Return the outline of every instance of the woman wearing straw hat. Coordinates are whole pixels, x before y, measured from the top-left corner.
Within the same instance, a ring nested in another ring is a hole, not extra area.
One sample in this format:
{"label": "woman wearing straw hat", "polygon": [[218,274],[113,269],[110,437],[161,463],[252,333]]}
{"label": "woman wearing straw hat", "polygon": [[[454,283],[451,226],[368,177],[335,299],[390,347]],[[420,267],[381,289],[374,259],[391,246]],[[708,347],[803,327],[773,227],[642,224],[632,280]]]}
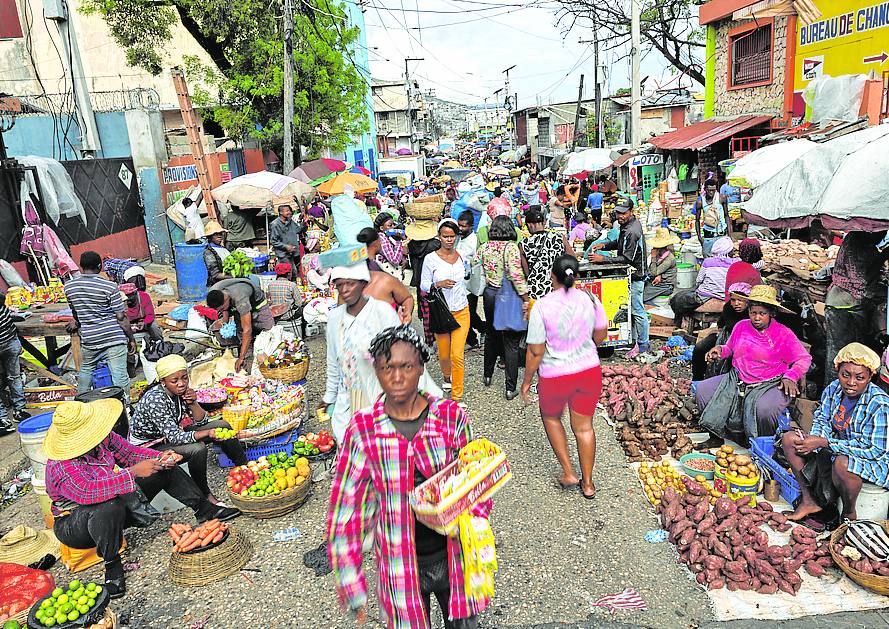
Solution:
{"label": "woman wearing straw hat", "polygon": [[643,293],[643,303],[651,305],[656,297],[671,296],[675,288],[677,277],[677,264],[673,247],[681,240],[667,228],[662,227],[657,229],[654,237],[648,240],[648,245],[650,249],[650,260],[648,268],[648,277]]}
{"label": "woman wearing straw hat", "polygon": [[[228,423],[222,420],[205,422],[206,412],[197,402],[194,390],[190,388],[186,360],[181,356],[172,354],[162,357],[156,364],[158,382],[149,387],[135,406],[130,429],[130,442],[157,450],[167,448],[181,457],[181,462],[188,464],[189,473],[201,491],[210,501],[218,504],[209,487],[207,479],[207,442],[216,441],[214,429],[221,428],[232,429]],[[237,465],[245,465],[248,459],[238,439],[219,440],[220,449]]]}
{"label": "woman wearing straw hat", "polygon": [[706,356],[711,361],[732,358],[732,370],[727,373],[699,382],[696,389],[696,401],[701,412],[700,425],[711,433],[711,438],[699,447],[704,449],[720,445],[725,437],[736,437],[744,441],[760,436],[773,435],[778,427],[778,419],[793,398],[799,394],[799,383],[808,371],[812,358],[792,331],[775,320],[778,310],[790,312],[779,303],[776,288],[760,284],[752,288],[749,295],[749,320],[738,322],[725,345],[717,345]]}
{"label": "woman wearing straw hat", "polygon": [[119,553],[125,528],[133,523],[133,514],[139,512],[141,524],[150,519],[138,490],[150,501],[162,490],[192,509],[199,522],[215,519],[230,520],[241,514],[239,510],[215,505],[206,499],[190,477],[177,466],[182,457],[169,450],[161,453],[131,444],[111,430],[123,409],[118,399],[106,399],[88,403],[64,402],[57,407],[43,445],[48,461],[46,467],[46,487],[55,521],[53,531],[62,544],[78,549],[94,548],[105,563],[105,585],[113,599],[125,594],[124,572]]}
{"label": "woman wearing straw hat", "polygon": [[225,242],[227,231],[216,220],[210,220],[205,227],[205,233],[207,241],[207,245],[203,255],[203,259],[207,270],[207,286],[211,286],[217,282],[232,277],[223,272],[223,264],[225,260],[230,254],[229,250],[225,247]]}

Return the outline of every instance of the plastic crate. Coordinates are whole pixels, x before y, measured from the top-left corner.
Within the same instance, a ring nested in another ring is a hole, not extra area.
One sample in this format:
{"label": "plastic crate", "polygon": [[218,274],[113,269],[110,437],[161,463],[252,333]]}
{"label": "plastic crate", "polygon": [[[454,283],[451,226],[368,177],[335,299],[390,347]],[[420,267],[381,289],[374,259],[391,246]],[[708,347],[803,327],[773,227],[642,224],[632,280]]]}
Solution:
{"label": "plastic crate", "polygon": [[752,440],[750,449],[756,461],[771,472],[772,478],[778,482],[781,488],[780,492],[782,497],[791,505],[800,497],[801,493],[797,480],[773,459],[774,449],[774,436],[770,437],[759,437]]}
{"label": "plastic crate", "polygon": [[[293,452],[294,444],[300,434],[300,427],[298,427],[272,438],[261,444],[246,448],[246,455],[248,460],[256,460],[260,457],[285,452],[289,457]],[[215,443],[213,447],[217,455],[218,459],[218,463],[220,467],[235,467],[234,463]]]}
{"label": "plastic crate", "polygon": [[105,362],[95,366],[92,376],[92,389],[98,389],[113,386],[113,382],[110,370]]}

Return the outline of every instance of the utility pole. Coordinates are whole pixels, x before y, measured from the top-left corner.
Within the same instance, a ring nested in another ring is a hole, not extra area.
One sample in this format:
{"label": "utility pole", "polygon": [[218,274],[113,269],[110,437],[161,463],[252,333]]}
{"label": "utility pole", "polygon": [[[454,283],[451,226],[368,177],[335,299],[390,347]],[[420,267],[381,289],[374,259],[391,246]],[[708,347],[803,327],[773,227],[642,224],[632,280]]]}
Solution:
{"label": "utility pole", "polygon": [[513,65],[502,71],[506,74],[505,87],[507,110],[507,129],[510,139],[510,148],[515,150],[515,139],[513,131],[514,129],[514,125],[512,125],[512,117],[511,113],[513,109],[509,102],[511,92],[510,91],[510,87],[509,72],[517,66]]}
{"label": "utility pole", "polygon": [[632,60],[631,71],[631,112],[632,118],[631,125],[631,144],[633,148],[638,148],[641,144],[641,107],[642,103],[640,67],[641,49],[640,14],[639,0],[631,0],[632,7],[631,18],[631,35],[632,45],[631,56]]}
{"label": "utility pole", "polygon": [[284,127],[283,131],[284,155],[284,163],[283,170],[285,175],[290,173],[294,168],[293,118],[295,114],[294,107],[295,89],[293,75],[293,11],[292,0],[284,0],[284,101]]}
{"label": "utility pole", "polygon": [[499,109],[499,93],[503,91],[502,87],[494,92],[494,102],[495,106],[494,113],[494,124],[495,130],[499,128],[499,123],[497,113]]}
{"label": "utility pole", "polygon": [[571,149],[575,149],[578,132],[581,110],[583,90],[584,80],[584,76],[582,73],[580,76],[574,124],[571,140]]}
{"label": "utility pole", "polygon": [[412,110],[413,103],[411,83],[410,83],[408,62],[413,61],[423,61],[425,58],[405,58],[405,75],[407,99],[407,110],[409,126],[410,140],[412,154],[414,152],[415,130],[415,121]]}
{"label": "utility pole", "polygon": [[[594,48],[594,101],[596,138],[595,143],[595,148],[601,148],[603,145],[602,128],[603,127],[602,120],[601,103],[602,103],[600,70],[599,61],[599,45],[597,27],[594,15],[593,30],[593,40],[579,40],[579,44],[592,44]],[[588,123],[587,128],[590,128]]]}

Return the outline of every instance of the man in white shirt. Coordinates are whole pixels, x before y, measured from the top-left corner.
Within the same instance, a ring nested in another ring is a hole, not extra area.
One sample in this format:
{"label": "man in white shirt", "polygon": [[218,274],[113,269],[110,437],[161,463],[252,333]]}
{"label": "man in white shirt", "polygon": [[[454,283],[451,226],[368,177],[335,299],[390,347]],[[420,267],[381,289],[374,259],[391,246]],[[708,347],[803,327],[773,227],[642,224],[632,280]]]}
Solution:
{"label": "man in white shirt", "polygon": [[[468,264],[472,265],[478,246],[478,235],[473,231],[474,221],[474,216],[471,211],[465,210],[458,217],[459,240],[455,246],[456,250]],[[481,346],[484,341],[485,322],[481,318],[478,312],[478,296],[470,293],[468,297],[470,312],[470,329],[467,339],[467,347],[474,348]]]}

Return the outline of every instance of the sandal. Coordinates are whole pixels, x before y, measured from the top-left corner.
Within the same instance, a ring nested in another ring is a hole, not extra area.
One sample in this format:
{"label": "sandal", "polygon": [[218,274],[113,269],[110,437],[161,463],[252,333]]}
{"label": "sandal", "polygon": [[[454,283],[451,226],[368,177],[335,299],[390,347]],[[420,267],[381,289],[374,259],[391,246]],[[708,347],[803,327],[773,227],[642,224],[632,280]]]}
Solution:
{"label": "sandal", "polygon": [[595,497],[597,492],[594,484],[593,486],[593,493],[589,495],[584,492],[582,486],[580,486],[580,492],[583,498],[587,500],[593,500]]}

